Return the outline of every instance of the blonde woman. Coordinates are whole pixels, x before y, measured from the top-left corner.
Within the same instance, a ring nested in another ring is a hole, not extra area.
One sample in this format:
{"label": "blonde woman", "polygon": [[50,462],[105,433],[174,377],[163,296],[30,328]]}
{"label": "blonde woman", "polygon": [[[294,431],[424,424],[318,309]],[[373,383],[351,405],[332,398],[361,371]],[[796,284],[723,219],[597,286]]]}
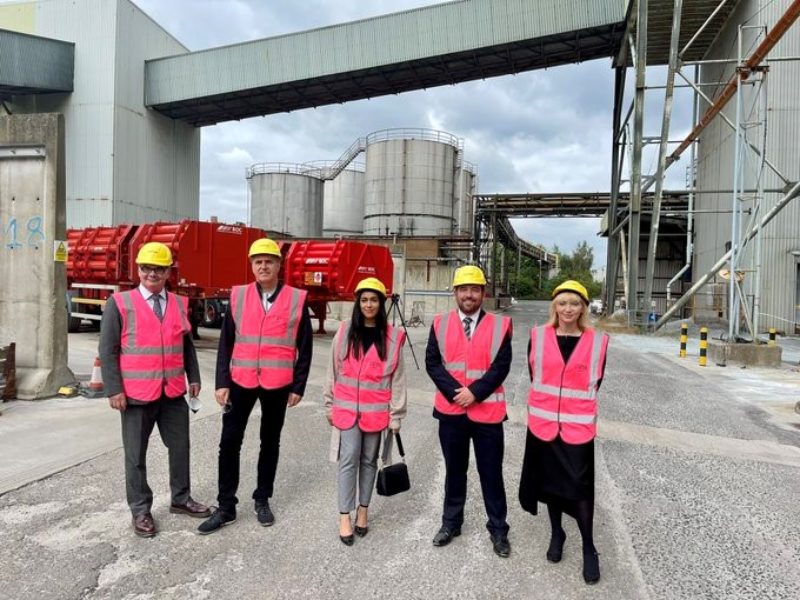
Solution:
{"label": "blonde woman", "polygon": [[548,561],[556,563],[561,560],[566,537],[561,522],[563,512],[575,518],[582,538],[583,576],[586,583],[593,584],[600,580],[599,559],[593,540],[594,485],[594,439],[596,434],[597,396],[605,366],[608,336],[588,326],[589,297],[585,287],[577,281],[567,280],[553,290],[548,324],[532,328],[528,351],[528,358],[531,383],[528,399],[528,430],[519,493],[520,501],[524,510],[536,516],[538,501],[547,505],[551,528],[551,537],[546,556]]}
{"label": "blonde woman", "polygon": [[[377,472],[377,463],[382,434],[388,427],[394,432],[399,431],[401,419],[406,415],[406,389],[402,350],[405,339],[404,331],[388,325],[385,310],[386,288],[378,278],[367,278],[358,283],[355,293],[356,298],[351,319],[342,322],[332,344],[331,358],[323,394],[329,423],[336,429],[338,464],[337,489],[340,518],[339,536],[342,543],[350,547],[355,542],[354,533],[363,538],[368,532],[368,510]],[[351,521],[351,513],[356,510],[355,527]]]}

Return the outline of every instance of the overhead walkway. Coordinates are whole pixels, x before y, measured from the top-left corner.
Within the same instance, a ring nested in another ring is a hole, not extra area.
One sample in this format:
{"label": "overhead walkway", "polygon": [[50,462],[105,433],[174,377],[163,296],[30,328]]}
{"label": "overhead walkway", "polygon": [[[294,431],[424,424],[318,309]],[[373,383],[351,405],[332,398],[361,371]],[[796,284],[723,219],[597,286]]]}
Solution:
{"label": "overhead walkway", "polygon": [[[610,205],[610,193],[605,192],[575,193],[536,193],[514,194],[486,194],[476,195],[476,214],[480,216],[495,213],[514,218],[587,217],[597,218],[605,215]],[[685,210],[687,206],[688,196],[685,190],[663,191],[662,204],[664,210]],[[629,193],[621,192],[618,197],[618,206],[626,206],[629,199]],[[644,203],[652,201],[653,193],[643,195]]]}
{"label": "overhead walkway", "polygon": [[145,65],[145,105],[166,115],[199,126],[225,121],[385,95],[613,56],[619,51],[625,25],[627,0],[461,0],[303,32],[147,61]]}
{"label": "overhead walkway", "polygon": [[67,42],[0,29],[0,98],[17,94],[35,94],[73,91],[74,61],[74,43]]}

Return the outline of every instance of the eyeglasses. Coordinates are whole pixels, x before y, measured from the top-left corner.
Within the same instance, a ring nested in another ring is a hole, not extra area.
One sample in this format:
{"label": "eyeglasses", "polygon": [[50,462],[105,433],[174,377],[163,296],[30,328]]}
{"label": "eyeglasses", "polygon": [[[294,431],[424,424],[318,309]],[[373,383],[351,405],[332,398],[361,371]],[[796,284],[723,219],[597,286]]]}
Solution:
{"label": "eyeglasses", "polygon": [[162,275],[166,273],[168,267],[159,266],[139,265],[139,270],[145,274],[150,274],[152,273],[158,275]]}

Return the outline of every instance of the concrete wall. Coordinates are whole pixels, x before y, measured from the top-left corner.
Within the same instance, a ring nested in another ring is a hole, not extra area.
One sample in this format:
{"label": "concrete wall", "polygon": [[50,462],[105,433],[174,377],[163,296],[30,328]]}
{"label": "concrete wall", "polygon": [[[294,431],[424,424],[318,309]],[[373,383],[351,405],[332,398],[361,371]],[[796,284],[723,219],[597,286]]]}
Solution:
{"label": "concrete wall", "polygon": [[60,386],[75,380],[67,367],[66,279],[65,263],[54,261],[54,244],[66,238],[64,134],[64,117],[56,114],[0,116],[0,295],[0,345],[16,342],[16,354],[18,397],[28,399],[52,396]]}
{"label": "concrete wall", "polygon": [[13,114],[26,113],[58,112],[64,115],[66,130],[66,187],[67,221],[69,228],[199,217],[200,130],[164,117],[146,109],[143,103],[144,63],[146,59],[186,52],[186,48],[128,0],[42,0],[4,5],[0,13],[0,27],[75,42],[74,93],[13,97],[11,105]]}

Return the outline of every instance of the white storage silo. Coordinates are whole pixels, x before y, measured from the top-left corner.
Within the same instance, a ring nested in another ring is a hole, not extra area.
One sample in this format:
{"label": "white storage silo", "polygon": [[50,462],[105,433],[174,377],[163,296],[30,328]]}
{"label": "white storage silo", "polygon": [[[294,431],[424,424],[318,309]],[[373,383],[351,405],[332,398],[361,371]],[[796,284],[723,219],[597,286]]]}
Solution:
{"label": "white storage silo", "polygon": [[319,170],[320,177],[324,179],[323,198],[323,236],[330,237],[341,235],[346,236],[361,235],[363,231],[364,201],[364,180],[365,176],[363,164],[352,163],[351,167],[343,170],[331,179],[330,165],[334,162],[329,160],[330,164]]}
{"label": "white storage silo", "polygon": [[364,210],[364,235],[432,236],[451,235],[455,224],[453,211],[454,197],[454,178],[458,148],[458,138],[446,133],[428,130],[387,130],[367,135]]}
{"label": "white storage silo", "polygon": [[250,222],[251,226],[282,233],[290,236],[306,238],[322,237],[323,180],[306,173],[302,165],[282,163],[262,163],[252,166],[247,172],[250,196]]}

